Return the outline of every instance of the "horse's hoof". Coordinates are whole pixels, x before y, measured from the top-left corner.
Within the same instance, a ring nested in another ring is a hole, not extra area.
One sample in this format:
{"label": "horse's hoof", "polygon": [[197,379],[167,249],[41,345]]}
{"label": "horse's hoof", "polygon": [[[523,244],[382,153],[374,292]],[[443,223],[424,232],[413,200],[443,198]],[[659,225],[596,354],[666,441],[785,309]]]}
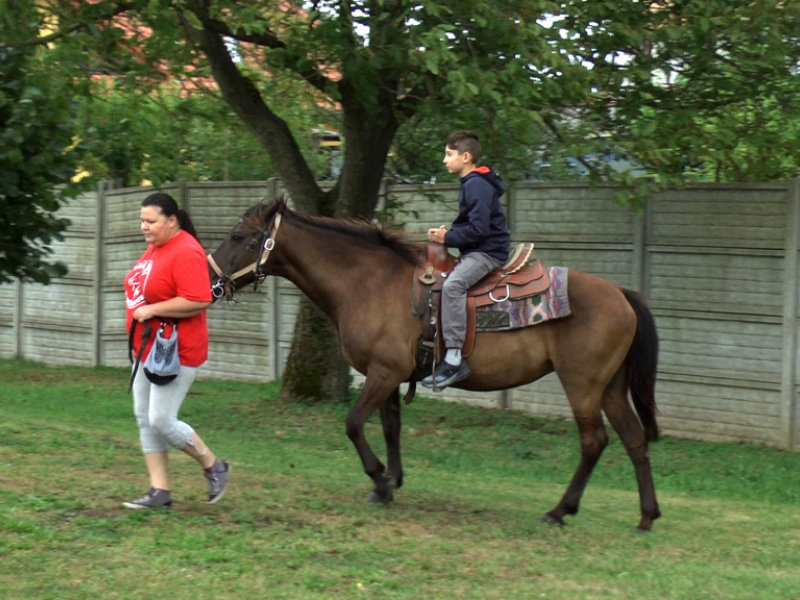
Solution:
{"label": "horse's hoof", "polygon": [[380,495],[377,491],[373,490],[367,497],[366,501],[373,504],[380,503],[386,504],[393,501],[393,496],[391,492],[390,492],[384,497]]}
{"label": "horse's hoof", "polygon": [[545,524],[551,525],[566,526],[563,520],[552,515],[548,513],[540,521]]}

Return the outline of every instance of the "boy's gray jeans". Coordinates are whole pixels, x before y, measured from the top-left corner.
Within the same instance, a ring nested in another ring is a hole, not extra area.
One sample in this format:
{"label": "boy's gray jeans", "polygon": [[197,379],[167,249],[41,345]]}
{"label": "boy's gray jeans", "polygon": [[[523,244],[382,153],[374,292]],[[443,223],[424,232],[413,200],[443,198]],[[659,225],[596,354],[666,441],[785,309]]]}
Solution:
{"label": "boy's gray jeans", "polygon": [[466,295],[469,288],[489,273],[503,265],[502,261],[482,252],[472,252],[461,256],[459,262],[452,272],[447,277],[442,288],[441,310],[442,316],[442,336],[446,348],[462,349],[466,336]]}

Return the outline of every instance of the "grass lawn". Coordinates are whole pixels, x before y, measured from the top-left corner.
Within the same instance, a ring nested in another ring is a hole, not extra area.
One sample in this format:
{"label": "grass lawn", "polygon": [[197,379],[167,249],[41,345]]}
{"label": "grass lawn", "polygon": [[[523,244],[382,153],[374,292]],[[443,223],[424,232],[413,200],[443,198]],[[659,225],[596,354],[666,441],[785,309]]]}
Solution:
{"label": "grass lawn", "polygon": [[[17,361],[0,361],[0,599],[156,598],[237,599],[598,599],[800,599],[800,454],[742,444],[701,443],[667,438],[651,446],[655,483],[663,514],[649,534],[637,534],[638,496],[632,467],[615,433],[587,489],[580,512],[565,528],[541,524],[540,517],[558,502],[577,464],[579,451],[574,423],[455,405],[418,396],[403,412],[404,484],[389,507],[364,503],[371,486],[343,429],[347,404],[312,406],[277,401],[277,386],[213,381],[196,382],[181,414],[233,468],[231,489],[214,507],[204,504],[205,481],[194,461],[176,451],[171,452],[173,509],[130,512],[120,502],[140,496],[148,486],[124,370],[48,367]],[[382,433],[376,417],[366,432],[374,448],[383,456]]]}

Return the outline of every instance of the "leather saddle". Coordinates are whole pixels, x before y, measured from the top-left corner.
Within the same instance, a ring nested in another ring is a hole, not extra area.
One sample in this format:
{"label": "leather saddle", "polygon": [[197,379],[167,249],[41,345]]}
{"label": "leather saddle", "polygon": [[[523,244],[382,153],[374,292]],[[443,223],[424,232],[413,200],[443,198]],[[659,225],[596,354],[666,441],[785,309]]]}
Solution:
{"label": "leather saddle", "polygon": [[[531,258],[534,247],[534,243],[526,242],[518,245],[507,262],[498,269],[490,273],[469,289],[467,296],[467,334],[461,356],[468,357],[474,348],[476,329],[476,313],[478,308],[500,302],[525,298],[547,291],[550,283],[547,270],[540,260]],[[457,259],[448,253],[446,247],[442,244],[432,243],[427,245],[427,261],[416,269],[413,284],[412,311],[416,317],[427,317],[427,324],[421,342],[432,347],[439,321],[441,290],[447,276],[458,263]]]}

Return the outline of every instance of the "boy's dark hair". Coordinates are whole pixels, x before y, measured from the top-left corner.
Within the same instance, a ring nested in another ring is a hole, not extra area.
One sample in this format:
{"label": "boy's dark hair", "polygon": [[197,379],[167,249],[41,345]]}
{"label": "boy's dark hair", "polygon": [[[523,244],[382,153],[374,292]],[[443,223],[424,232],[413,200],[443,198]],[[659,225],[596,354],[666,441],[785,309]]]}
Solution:
{"label": "boy's dark hair", "polygon": [[141,203],[141,207],[154,206],[159,208],[164,216],[169,217],[175,215],[181,228],[191,234],[195,239],[199,239],[192,221],[187,212],[179,207],[176,201],[168,194],[160,192],[156,192],[146,197]]}
{"label": "boy's dark hair", "polygon": [[477,164],[481,156],[481,147],[478,136],[474,132],[468,131],[457,131],[449,136],[446,143],[446,147],[457,150],[461,154],[469,152],[472,158],[472,162]]}

